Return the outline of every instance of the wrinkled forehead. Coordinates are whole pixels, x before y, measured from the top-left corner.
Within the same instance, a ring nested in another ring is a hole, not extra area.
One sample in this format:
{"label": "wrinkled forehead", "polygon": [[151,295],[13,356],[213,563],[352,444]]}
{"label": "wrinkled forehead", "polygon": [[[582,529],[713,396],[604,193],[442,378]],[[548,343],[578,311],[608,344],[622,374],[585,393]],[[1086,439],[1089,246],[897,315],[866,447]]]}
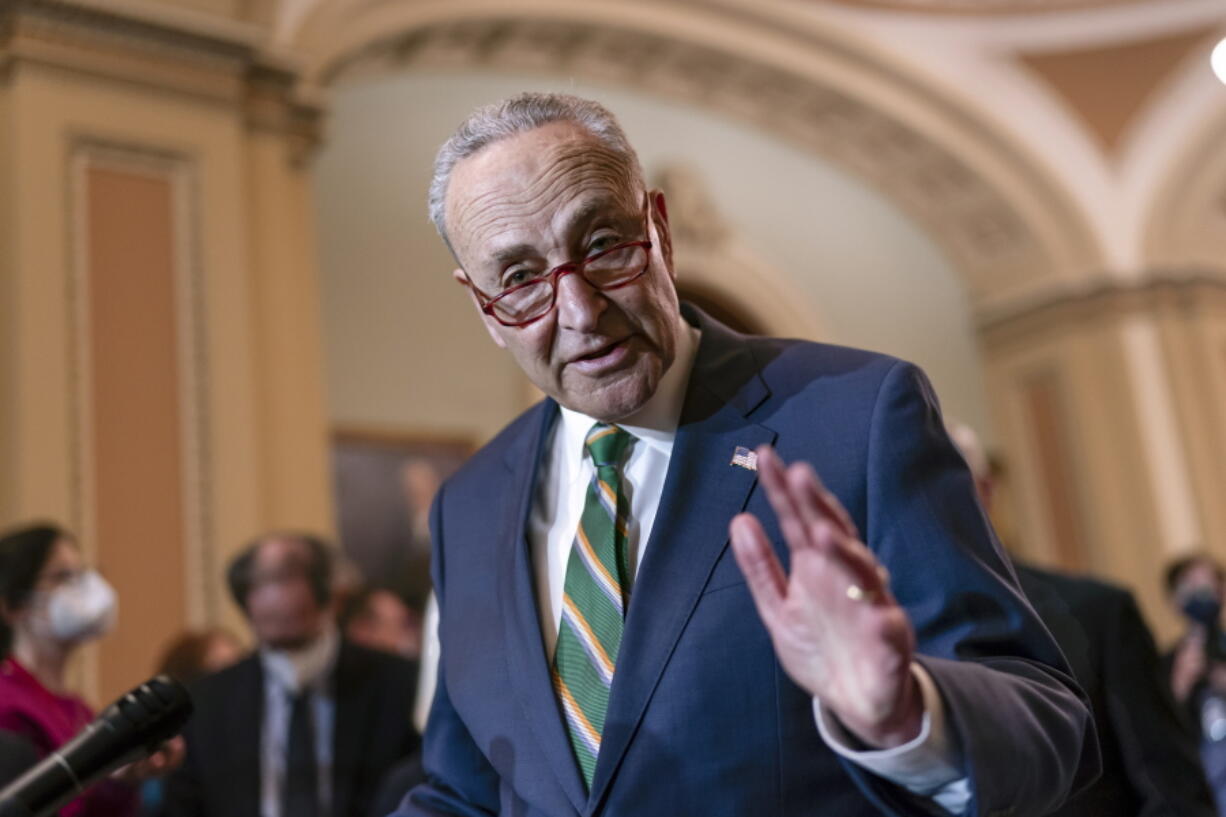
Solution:
{"label": "wrinkled forehead", "polygon": [[511,245],[537,244],[562,234],[581,220],[600,214],[615,218],[637,217],[640,211],[642,183],[630,161],[572,123],[554,123],[494,143],[456,164],[448,189],[445,212],[449,236],[462,261],[488,257]]}

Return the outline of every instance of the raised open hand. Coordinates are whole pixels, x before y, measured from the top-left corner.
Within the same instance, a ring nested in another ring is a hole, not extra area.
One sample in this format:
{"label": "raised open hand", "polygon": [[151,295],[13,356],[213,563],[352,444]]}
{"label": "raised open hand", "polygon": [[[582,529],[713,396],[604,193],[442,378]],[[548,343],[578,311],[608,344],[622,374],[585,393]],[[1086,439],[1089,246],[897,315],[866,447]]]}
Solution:
{"label": "raised open hand", "polygon": [[734,552],[783,668],[796,683],[816,697],[852,734],[871,747],[884,748],[900,745],[919,735],[924,709],[920,692],[910,668],[916,639],[909,620],[890,592],[887,574],[861,540],[849,515],[808,464],[799,461],[786,468],[771,447],[765,445],[757,450],[758,472],[790,552],[790,575],[785,572],[756,516],[741,513],[729,524]]}

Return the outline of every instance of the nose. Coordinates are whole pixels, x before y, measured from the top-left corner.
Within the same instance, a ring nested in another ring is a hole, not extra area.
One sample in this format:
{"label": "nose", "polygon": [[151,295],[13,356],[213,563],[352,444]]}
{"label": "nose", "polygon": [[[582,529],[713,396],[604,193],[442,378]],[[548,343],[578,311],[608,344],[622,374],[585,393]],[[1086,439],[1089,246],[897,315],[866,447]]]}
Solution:
{"label": "nose", "polygon": [[578,273],[569,272],[560,276],[557,281],[556,306],[559,324],[564,328],[577,331],[591,332],[595,330],[604,311],[608,308],[609,302],[602,292],[590,284]]}

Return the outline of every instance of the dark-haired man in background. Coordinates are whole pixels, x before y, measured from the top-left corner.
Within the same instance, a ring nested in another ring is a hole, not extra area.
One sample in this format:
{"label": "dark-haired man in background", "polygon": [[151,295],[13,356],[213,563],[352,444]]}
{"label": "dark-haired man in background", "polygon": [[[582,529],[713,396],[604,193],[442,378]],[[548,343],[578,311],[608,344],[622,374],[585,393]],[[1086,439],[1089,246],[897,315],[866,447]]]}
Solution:
{"label": "dark-haired man in background", "polygon": [[202,680],[193,690],[196,712],[185,733],[188,755],[182,768],[168,780],[164,815],[174,817],[365,817],[376,789],[389,768],[415,750],[419,741],[410,719],[417,665],[401,658],[348,643],[336,632],[331,601],[332,558],[327,546],[315,537],[294,533],[272,533],[259,539],[234,559],[227,574],[231,592],[249,622],[258,645],[256,653],[233,666]]}

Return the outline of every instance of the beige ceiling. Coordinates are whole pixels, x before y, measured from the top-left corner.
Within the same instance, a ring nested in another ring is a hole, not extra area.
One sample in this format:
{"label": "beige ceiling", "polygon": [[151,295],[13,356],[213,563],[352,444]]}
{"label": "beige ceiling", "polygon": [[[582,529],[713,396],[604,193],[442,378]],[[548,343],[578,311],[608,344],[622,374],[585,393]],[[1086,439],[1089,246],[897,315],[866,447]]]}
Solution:
{"label": "beige ceiling", "polygon": [[1058,95],[1074,115],[1078,117],[1107,152],[1114,150],[1136,115],[1183,62],[1215,36],[1213,27],[1194,30],[1138,42],[1101,47],[1018,55],[1019,60]]}
{"label": "beige ceiling", "polygon": [[1100,7],[1132,5],[1146,0],[831,0],[843,5],[915,11],[968,14],[992,14],[1060,11]]}

